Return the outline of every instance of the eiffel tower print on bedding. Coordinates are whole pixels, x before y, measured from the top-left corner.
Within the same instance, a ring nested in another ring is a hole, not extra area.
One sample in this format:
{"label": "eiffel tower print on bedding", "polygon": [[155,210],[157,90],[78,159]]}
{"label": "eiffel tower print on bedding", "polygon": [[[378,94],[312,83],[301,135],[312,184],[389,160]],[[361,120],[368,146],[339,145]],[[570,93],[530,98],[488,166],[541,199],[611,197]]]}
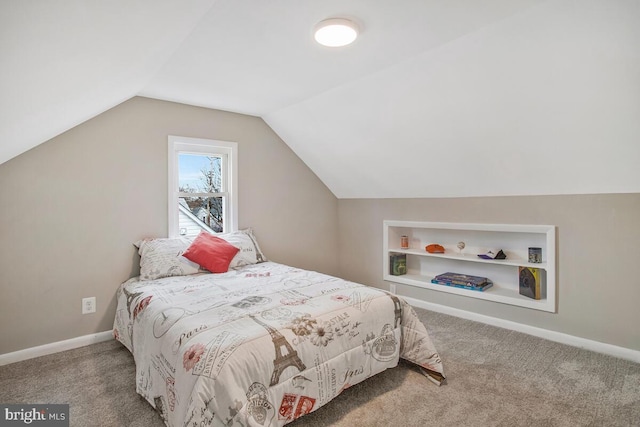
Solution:
{"label": "eiffel tower print on bedding", "polygon": [[330,276],[267,261],[217,274],[204,273],[151,280],[130,279],[121,285],[117,293],[118,302],[114,324],[114,335],[134,356],[136,364],[136,389],[160,414],[168,426],[281,426],[317,409],[338,396],[345,389],[389,368],[395,367],[400,357],[417,365],[428,379],[438,384],[444,380],[442,364],[424,325],[420,322],[412,308],[402,298],[381,290]]}

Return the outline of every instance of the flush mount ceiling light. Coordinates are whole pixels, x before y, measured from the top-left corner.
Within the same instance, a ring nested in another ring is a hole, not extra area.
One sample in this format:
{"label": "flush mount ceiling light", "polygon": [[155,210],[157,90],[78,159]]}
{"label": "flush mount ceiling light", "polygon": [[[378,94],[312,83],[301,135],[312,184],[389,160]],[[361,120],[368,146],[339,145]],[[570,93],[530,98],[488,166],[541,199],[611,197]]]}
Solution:
{"label": "flush mount ceiling light", "polygon": [[339,47],[347,45],[353,42],[358,37],[358,27],[353,21],[343,18],[330,18],[322,21],[316,25],[314,35],[315,40],[322,45],[330,47]]}

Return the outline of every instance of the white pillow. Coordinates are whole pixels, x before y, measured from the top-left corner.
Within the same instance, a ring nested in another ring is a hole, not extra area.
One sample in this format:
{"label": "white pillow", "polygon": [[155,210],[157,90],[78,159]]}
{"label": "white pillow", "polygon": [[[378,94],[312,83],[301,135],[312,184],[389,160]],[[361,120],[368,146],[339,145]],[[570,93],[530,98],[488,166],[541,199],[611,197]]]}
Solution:
{"label": "white pillow", "polygon": [[188,239],[183,237],[177,238],[167,238],[145,239],[140,241],[135,244],[139,249],[140,259],[140,280],[152,280],[165,277],[189,275],[198,273],[203,271],[198,264],[192,262],[182,256],[182,253],[189,247],[192,242]]}
{"label": "white pillow", "polygon": [[225,240],[240,249],[239,251],[232,260],[229,267],[230,269],[242,267],[248,265],[259,263],[267,261],[256,240],[251,228],[250,228],[234,232],[221,234],[216,234],[216,236]]}

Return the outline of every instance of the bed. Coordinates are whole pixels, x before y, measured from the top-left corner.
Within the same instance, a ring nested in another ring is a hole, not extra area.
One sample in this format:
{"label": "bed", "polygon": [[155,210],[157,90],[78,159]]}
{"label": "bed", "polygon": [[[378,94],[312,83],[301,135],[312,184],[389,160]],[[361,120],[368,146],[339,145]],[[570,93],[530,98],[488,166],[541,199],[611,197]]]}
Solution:
{"label": "bed", "polygon": [[396,365],[400,357],[417,365],[429,379],[439,385],[444,379],[442,364],[424,325],[420,322],[411,306],[401,298],[381,290],[327,275],[268,261],[263,257],[250,229],[229,236],[228,241],[240,248],[226,272],[211,274],[184,258],[185,248],[194,242],[183,239],[156,239],[140,243],[141,275],[121,284],[117,292],[117,307],[114,322],[114,335],[133,355],[136,367],[136,389],[160,414],[168,426],[282,426],[324,405],[347,388]]}

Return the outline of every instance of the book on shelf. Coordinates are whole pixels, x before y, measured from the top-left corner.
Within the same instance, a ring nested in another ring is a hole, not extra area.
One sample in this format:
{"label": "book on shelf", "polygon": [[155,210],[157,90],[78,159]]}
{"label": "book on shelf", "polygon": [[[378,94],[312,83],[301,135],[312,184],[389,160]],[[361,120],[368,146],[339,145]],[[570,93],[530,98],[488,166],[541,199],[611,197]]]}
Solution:
{"label": "book on shelf", "polygon": [[491,260],[503,260],[507,258],[506,254],[501,249],[497,250],[495,249],[491,249],[493,250],[489,250],[482,254],[477,255],[479,258]]}
{"label": "book on shelf", "polygon": [[403,275],[407,273],[406,260],[406,254],[391,254],[390,257],[389,274],[396,276]]}
{"label": "book on shelf", "polygon": [[443,282],[453,284],[475,287],[482,287],[491,282],[488,278],[484,277],[463,274],[450,272],[437,275],[434,279],[439,282]]}
{"label": "book on shelf", "polygon": [[481,286],[477,286],[461,284],[453,283],[451,282],[439,281],[435,278],[431,280],[431,283],[442,285],[459,288],[477,291],[481,292],[492,287],[493,283],[489,280],[485,284]]}
{"label": "book on shelf", "polygon": [[537,268],[519,266],[519,293],[524,296],[538,300],[541,298],[541,271]]}

